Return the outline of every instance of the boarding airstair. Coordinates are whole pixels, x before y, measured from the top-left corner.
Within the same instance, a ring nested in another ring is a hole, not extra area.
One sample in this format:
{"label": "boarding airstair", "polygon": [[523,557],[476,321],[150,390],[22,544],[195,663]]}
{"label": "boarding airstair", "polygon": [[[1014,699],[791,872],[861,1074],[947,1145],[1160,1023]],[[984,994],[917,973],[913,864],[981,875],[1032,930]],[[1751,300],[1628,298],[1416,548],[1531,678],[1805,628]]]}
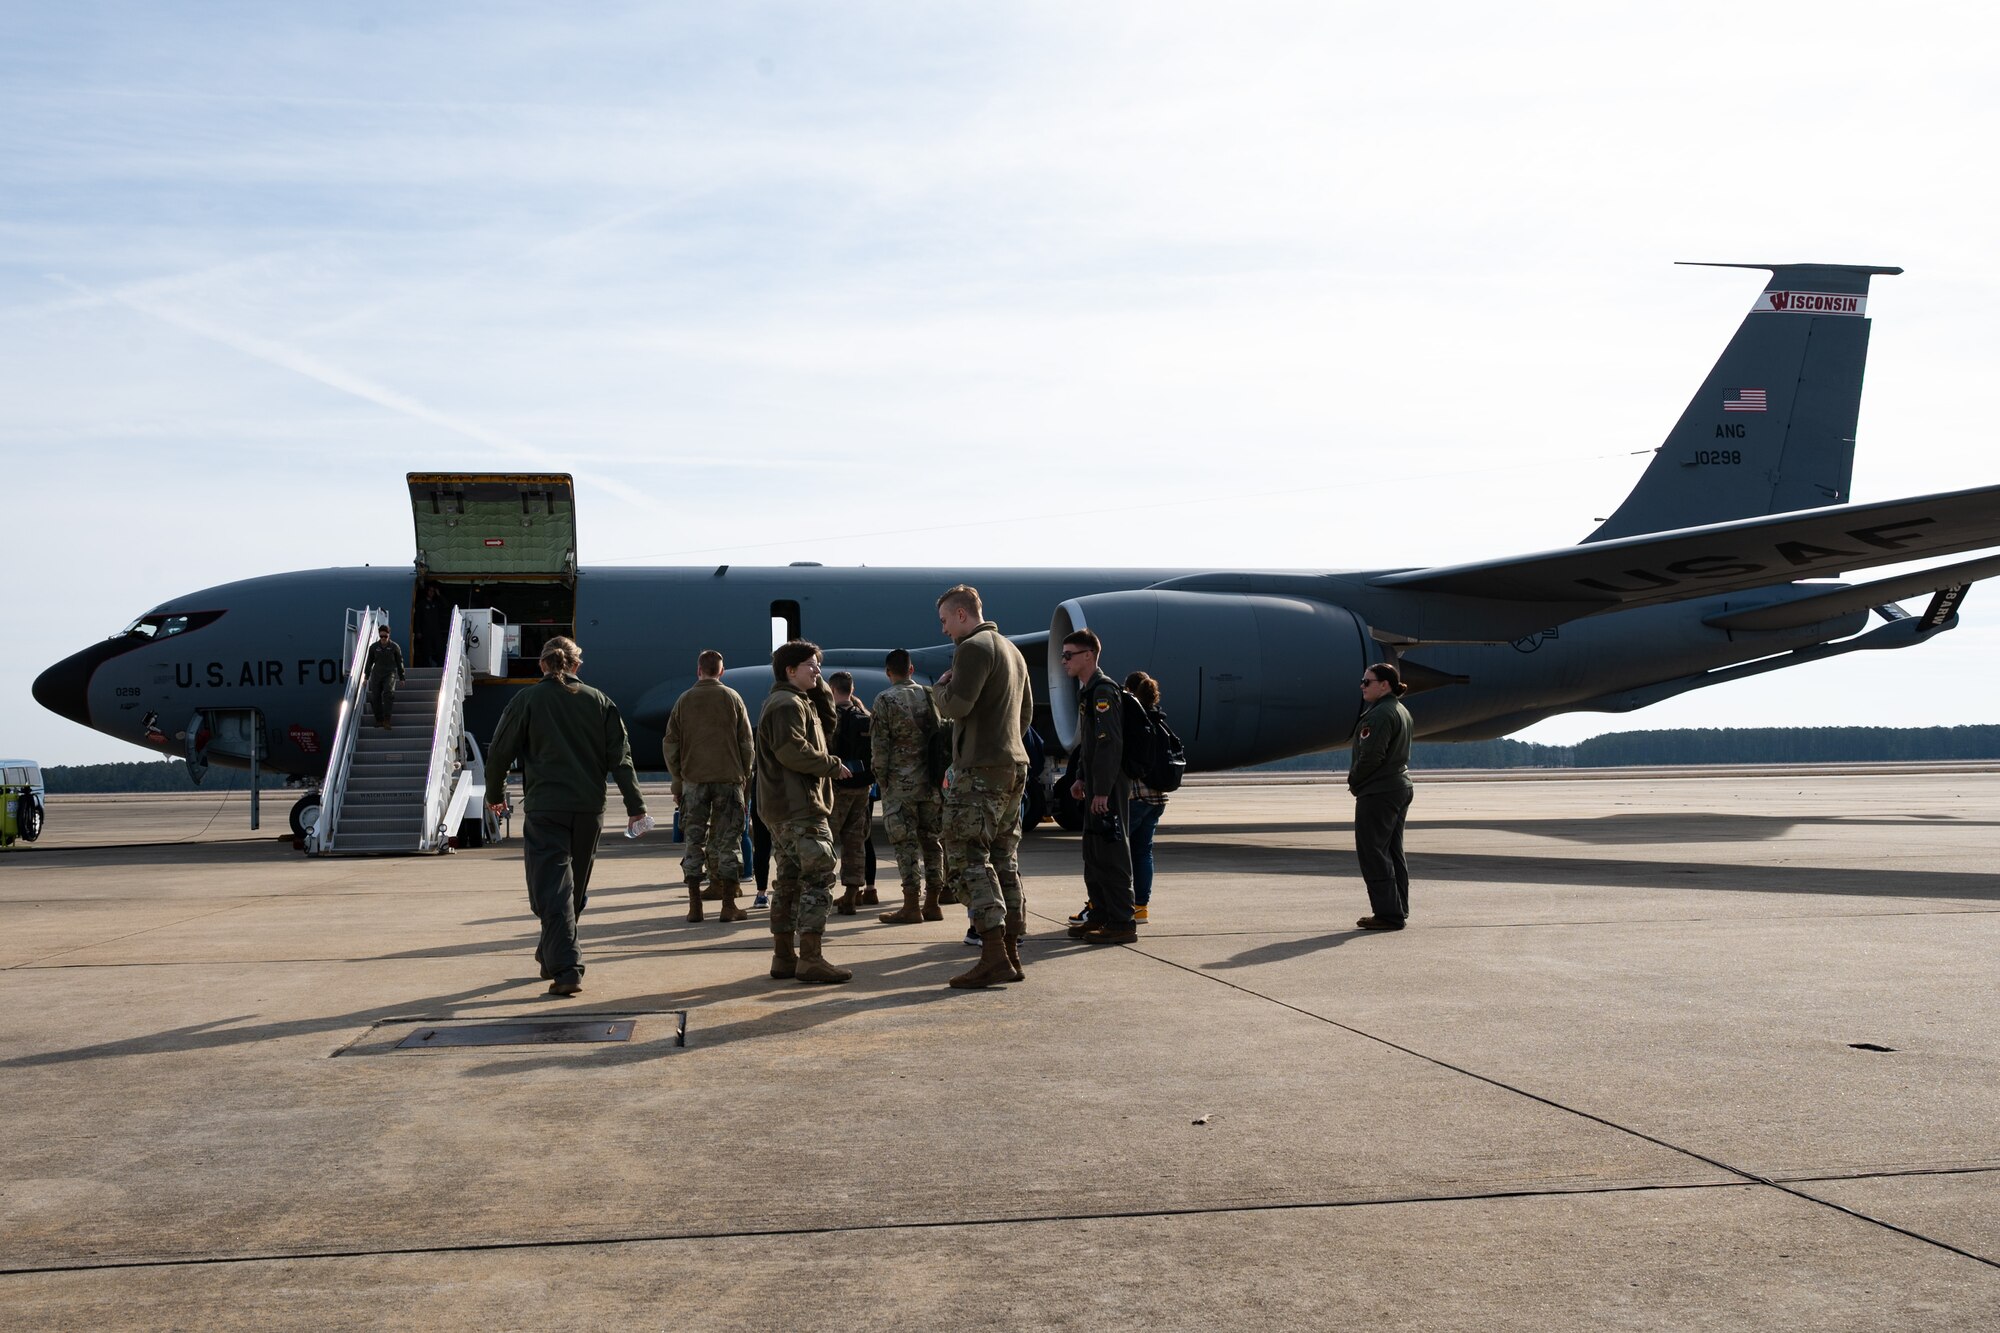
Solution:
{"label": "boarding airstair", "polygon": [[368,707],[365,667],[367,651],[388,616],[377,607],[348,611],[349,670],[317,820],[307,836],[307,851],[316,855],[403,855],[445,852],[457,842],[483,843],[493,829],[480,800],[485,775],[479,748],[464,724],[464,706],[472,685],[472,662],[467,652],[464,613],[454,611],[443,668],[410,668],[395,694],[389,729],[378,727]]}

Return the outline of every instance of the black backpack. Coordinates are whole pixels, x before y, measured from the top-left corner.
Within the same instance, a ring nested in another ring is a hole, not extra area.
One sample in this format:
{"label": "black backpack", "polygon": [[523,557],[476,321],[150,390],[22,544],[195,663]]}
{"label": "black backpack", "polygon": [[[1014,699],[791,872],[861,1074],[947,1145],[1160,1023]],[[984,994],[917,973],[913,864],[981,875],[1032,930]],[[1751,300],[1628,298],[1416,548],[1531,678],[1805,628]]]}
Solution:
{"label": "black backpack", "polygon": [[1163,793],[1175,791],[1181,786],[1186,766],[1185,745],[1167,724],[1163,714],[1158,709],[1148,710],[1128,691],[1121,689],[1123,742],[1122,767],[1126,776]]}
{"label": "black backpack", "polygon": [[1176,791],[1181,787],[1187,764],[1186,748],[1181,739],[1169,726],[1161,710],[1155,709],[1147,711],[1154,735],[1153,755],[1147,775],[1141,780],[1158,792],[1165,793]]}
{"label": "black backpack", "polygon": [[872,718],[860,710],[842,709],[838,714],[836,729],[829,748],[846,764],[850,771],[850,777],[844,780],[836,779],[836,786],[855,787],[869,785],[873,781],[870,738]]}

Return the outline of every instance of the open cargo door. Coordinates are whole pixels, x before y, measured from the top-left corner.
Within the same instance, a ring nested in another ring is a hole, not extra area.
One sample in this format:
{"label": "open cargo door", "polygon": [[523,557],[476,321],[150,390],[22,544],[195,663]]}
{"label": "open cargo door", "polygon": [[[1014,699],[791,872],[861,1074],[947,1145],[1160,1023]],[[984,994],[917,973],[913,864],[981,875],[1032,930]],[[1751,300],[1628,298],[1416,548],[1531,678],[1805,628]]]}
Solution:
{"label": "open cargo door", "polygon": [[414,623],[423,624],[426,588],[437,585],[444,603],[469,610],[491,607],[501,612],[507,627],[507,679],[539,679],[538,657],[545,642],[555,635],[574,636],[577,557],[573,480],[566,474],[413,473],[408,474],[416,541]]}
{"label": "open cargo door", "polygon": [[566,474],[445,474],[408,473],[415,526],[418,576],[438,579],[521,582],[546,578],[573,583],[576,572],[576,535],[572,477]]}

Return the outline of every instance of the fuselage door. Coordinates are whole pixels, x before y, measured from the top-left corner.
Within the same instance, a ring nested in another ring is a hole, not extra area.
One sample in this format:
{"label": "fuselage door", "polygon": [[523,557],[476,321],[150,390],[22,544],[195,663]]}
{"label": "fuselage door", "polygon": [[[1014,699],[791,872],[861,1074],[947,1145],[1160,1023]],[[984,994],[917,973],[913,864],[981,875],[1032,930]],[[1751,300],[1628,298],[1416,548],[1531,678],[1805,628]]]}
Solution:
{"label": "fuselage door", "polygon": [[546,579],[572,584],[576,574],[576,536],[572,477],[567,474],[448,474],[414,473],[407,475],[414,516],[417,572],[420,578],[511,581]]}

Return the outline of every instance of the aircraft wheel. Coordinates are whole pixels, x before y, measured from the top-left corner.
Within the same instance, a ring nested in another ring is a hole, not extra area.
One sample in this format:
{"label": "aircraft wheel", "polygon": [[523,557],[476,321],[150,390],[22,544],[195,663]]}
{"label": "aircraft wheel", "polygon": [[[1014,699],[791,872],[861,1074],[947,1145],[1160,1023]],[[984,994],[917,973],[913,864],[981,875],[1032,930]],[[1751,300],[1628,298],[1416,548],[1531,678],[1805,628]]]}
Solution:
{"label": "aircraft wheel", "polygon": [[24,794],[20,801],[18,821],[19,835],[21,839],[32,842],[38,839],[43,828],[44,820],[44,812],[32,797]]}
{"label": "aircraft wheel", "polygon": [[291,809],[289,816],[290,829],[295,838],[304,838],[317,824],[321,810],[321,797],[319,792],[313,791],[301,796]]}

